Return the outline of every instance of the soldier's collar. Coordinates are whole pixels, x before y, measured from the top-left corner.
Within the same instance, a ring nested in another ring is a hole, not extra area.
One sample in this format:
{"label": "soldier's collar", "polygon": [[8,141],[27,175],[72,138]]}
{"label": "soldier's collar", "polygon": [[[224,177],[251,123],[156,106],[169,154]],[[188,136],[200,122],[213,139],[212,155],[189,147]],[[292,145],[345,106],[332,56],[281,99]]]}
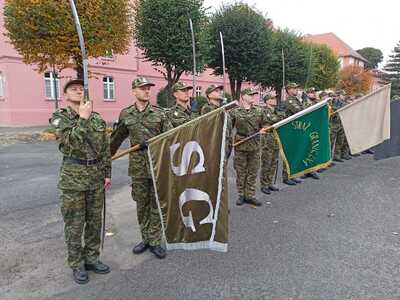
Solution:
{"label": "soldier's collar", "polygon": [[139,110],[135,101],[134,106],[135,110],[140,113],[140,112],[143,113],[149,111],[153,111],[151,107],[151,106],[150,102],[148,102],[144,110],[142,111]]}
{"label": "soldier's collar", "polygon": [[191,107],[186,107],[186,108],[181,105],[177,103],[175,104],[175,108],[179,110],[190,114],[191,113],[190,108]]}
{"label": "soldier's collar", "polygon": [[73,118],[79,117],[78,113],[71,107],[69,106],[68,105],[67,110],[69,115]]}

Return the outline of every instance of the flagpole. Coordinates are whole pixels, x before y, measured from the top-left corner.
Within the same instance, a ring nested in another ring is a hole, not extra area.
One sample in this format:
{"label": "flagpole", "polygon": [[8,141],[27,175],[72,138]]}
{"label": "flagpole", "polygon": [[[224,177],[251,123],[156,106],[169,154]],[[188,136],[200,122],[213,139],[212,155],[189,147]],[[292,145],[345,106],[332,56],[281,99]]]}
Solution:
{"label": "flagpole", "polygon": [[261,134],[263,134],[275,128],[277,128],[292,121],[293,120],[307,113],[309,113],[325,105],[330,98],[327,99],[305,109],[295,114],[268,127],[264,127],[260,129],[261,130],[257,132],[233,144],[234,147],[238,146],[244,143]]}
{"label": "flagpole", "polygon": [[84,89],[84,96],[85,102],[90,100],[89,99],[88,77],[88,59],[82,30],[79,18],[76,7],[74,1],[75,0],[69,0],[74,20],[79,39],[80,46],[82,58],[83,73]]}
{"label": "flagpole", "polygon": [[194,100],[196,93],[196,77],[195,79],[196,73],[196,55],[195,38],[193,24],[192,20],[190,19],[189,18],[189,23],[191,32],[192,42],[193,61],[193,82],[192,97]]}
{"label": "flagpole", "polygon": [[[124,156],[132,152],[135,152],[141,150],[144,146],[149,144],[149,143],[155,139],[159,138],[164,135],[166,134],[170,134],[172,131],[176,131],[182,127],[186,126],[191,123],[196,121],[201,118],[203,118],[210,114],[215,113],[216,110],[215,110],[194,119],[175,128],[171,129],[166,132],[162,133],[161,134],[150,139],[142,144],[138,144],[131,147],[125,150],[115,154],[112,158],[112,160],[115,160]],[[229,109],[233,106],[238,106],[238,102],[237,101],[233,101],[224,105],[217,109],[225,109],[225,110]]]}
{"label": "flagpole", "polygon": [[225,96],[226,77],[226,73],[225,56],[224,45],[224,41],[223,36],[221,31],[220,33],[221,51],[222,55],[222,59],[223,77],[223,97],[224,101],[226,101]]}

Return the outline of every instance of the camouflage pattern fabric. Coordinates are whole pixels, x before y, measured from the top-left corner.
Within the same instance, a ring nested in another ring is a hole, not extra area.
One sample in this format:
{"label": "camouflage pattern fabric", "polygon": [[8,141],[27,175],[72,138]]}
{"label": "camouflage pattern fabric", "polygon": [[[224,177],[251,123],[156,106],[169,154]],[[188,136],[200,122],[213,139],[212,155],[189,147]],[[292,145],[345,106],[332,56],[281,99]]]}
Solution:
{"label": "camouflage pattern fabric", "polygon": [[179,126],[195,118],[195,117],[191,112],[189,109],[185,109],[185,108],[178,104],[176,104],[167,111],[167,115],[171,123],[174,128]]}
{"label": "camouflage pattern fabric", "polygon": [[[260,182],[262,187],[267,187],[273,184],[274,177],[276,172],[279,155],[279,146],[276,140],[275,140],[273,132],[271,130],[265,134],[261,136],[261,165]],[[280,121],[281,119],[275,112],[274,110],[269,108],[265,108],[264,111],[266,115],[268,121],[268,125],[270,126]]]}
{"label": "camouflage pattern fabric", "polygon": [[[91,264],[97,262],[100,252],[102,220],[102,216],[104,193],[104,189],[85,191],[66,190],[64,189],[61,194],[61,199],[62,203],[61,210],[65,225],[64,227],[65,239],[68,254],[67,259],[68,265],[72,268],[77,268],[83,263]],[[82,235],[84,239],[84,246],[82,246]]]}
{"label": "camouflage pattern fabric", "polygon": [[[148,104],[145,110],[141,112],[137,109],[136,104],[122,110],[119,117],[119,120],[114,131],[112,132],[110,145],[111,155],[114,155],[119,147],[125,139],[129,137],[131,146],[143,143],[151,138],[169,130],[172,126],[164,110],[160,108]],[[137,178],[151,178],[150,168],[146,150],[142,150],[130,153],[128,175]]]}
{"label": "camouflage pattern fabric", "polygon": [[[137,203],[137,215],[143,241],[153,246],[160,244],[161,238],[161,224],[155,198],[154,188],[146,149],[130,153],[129,160],[129,169],[128,173],[132,181],[132,199]],[[143,111],[139,111],[135,105],[125,108],[120,114],[119,120],[117,125],[111,136],[110,146],[112,155],[114,155],[121,144],[125,139],[129,137],[131,145],[141,144],[154,137],[173,128],[164,110],[149,104]]]}
{"label": "camouflage pattern fabric", "polygon": [[[239,196],[243,196],[246,198],[254,198],[256,191],[256,181],[260,164],[260,136],[258,136],[240,145],[235,147],[234,166],[236,173],[236,182]],[[250,109],[238,108],[231,110],[232,124],[236,129],[235,142],[239,141],[259,131],[263,127],[268,125],[267,117],[261,108],[251,107]]]}
{"label": "camouflage pattern fabric", "polygon": [[293,96],[289,96],[287,99],[286,108],[286,117],[292,116],[293,115],[301,111],[305,108],[302,103],[297,97]]}
{"label": "camouflage pattern fabric", "polygon": [[[71,107],[55,111],[50,121],[51,125],[55,130],[59,144],[59,148],[64,156],[82,160],[91,160],[96,159],[100,162],[89,166],[68,162],[63,162],[60,172],[60,178],[58,186],[61,190],[61,210],[65,224],[64,228],[67,251],[67,260],[70,267],[75,268],[84,263],[94,263],[98,260],[101,239],[102,213],[104,198],[104,178],[111,178],[111,155],[109,149],[109,140],[106,131],[106,124],[99,114],[93,112],[88,120],[82,119]],[[82,243],[82,236],[84,241],[84,247]]]}

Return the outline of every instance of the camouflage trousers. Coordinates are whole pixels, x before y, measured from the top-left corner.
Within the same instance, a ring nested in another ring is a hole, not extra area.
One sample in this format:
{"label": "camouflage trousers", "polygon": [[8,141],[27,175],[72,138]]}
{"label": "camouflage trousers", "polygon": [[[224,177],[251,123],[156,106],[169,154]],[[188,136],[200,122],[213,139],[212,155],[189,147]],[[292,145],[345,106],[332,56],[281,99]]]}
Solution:
{"label": "camouflage trousers", "polygon": [[335,158],[340,158],[342,155],[342,150],[344,142],[344,131],[341,125],[339,124],[340,125],[334,124],[336,125],[331,125],[330,132],[331,152],[332,157]]}
{"label": "camouflage trousers", "polygon": [[343,132],[343,143],[341,149],[341,155],[342,157],[346,155],[349,155],[350,153],[350,148],[346,137],[344,133],[344,130]]}
{"label": "camouflage trousers", "polygon": [[256,185],[257,177],[260,166],[260,153],[259,149],[254,151],[235,151],[234,160],[234,166],[236,173],[236,182],[239,196],[243,196],[246,198],[254,198],[256,194]]}
{"label": "camouflage trousers", "polygon": [[263,147],[261,150],[261,168],[260,179],[261,187],[267,187],[274,184],[273,183],[274,179],[278,165],[279,149],[272,144],[270,144],[269,147]]}
{"label": "camouflage trousers", "polygon": [[[100,189],[89,191],[76,191],[63,189],[61,192],[61,199],[62,203],[61,210],[65,225],[64,230],[67,249],[67,259],[68,265],[72,268],[78,267],[83,263],[95,263],[98,259],[100,252],[102,221],[102,214],[104,198],[104,189]],[[84,245],[82,245],[82,236],[84,241]]]}
{"label": "camouflage trousers", "polygon": [[156,201],[153,182],[151,178],[132,178],[132,199],[136,201],[137,207],[137,217],[141,232],[143,242],[144,242],[152,246],[160,245],[161,241],[161,223],[158,208]]}

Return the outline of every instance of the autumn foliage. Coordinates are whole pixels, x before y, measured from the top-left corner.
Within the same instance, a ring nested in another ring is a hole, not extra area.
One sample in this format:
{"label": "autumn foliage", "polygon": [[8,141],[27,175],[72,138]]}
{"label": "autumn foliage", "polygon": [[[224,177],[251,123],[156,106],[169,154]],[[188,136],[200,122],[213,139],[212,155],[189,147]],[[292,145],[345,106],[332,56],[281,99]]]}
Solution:
{"label": "autumn foliage", "polygon": [[371,73],[362,67],[355,65],[351,65],[344,68],[340,71],[338,88],[345,90],[347,94],[352,95],[356,95],[354,94],[361,93],[365,94],[370,91],[373,83],[373,77]]}
{"label": "autumn foliage", "polygon": [[[11,43],[23,58],[24,63],[36,65],[39,72],[45,71],[49,65],[54,65],[60,70],[71,67],[77,70],[79,77],[81,73],[81,54],[78,37],[72,15],[69,1],[39,0],[6,0],[4,10],[5,27],[7,31],[5,34]],[[125,0],[75,0],[85,40],[88,56],[93,58],[104,56],[107,52],[112,50],[116,54],[123,54],[128,51],[132,36],[132,12],[130,2]]]}

